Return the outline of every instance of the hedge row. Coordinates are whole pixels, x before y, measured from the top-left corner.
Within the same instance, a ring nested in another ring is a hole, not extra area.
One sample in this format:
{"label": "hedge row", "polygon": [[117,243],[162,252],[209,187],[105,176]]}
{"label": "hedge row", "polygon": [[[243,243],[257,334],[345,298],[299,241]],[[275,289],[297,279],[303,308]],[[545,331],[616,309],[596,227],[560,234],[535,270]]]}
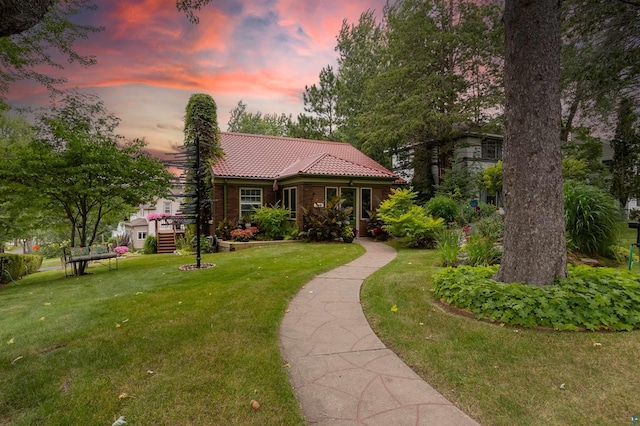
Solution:
{"label": "hedge row", "polygon": [[17,280],[30,273],[32,273],[38,270],[42,264],[43,259],[42,256],[36,255],[8,254],[0,254],[0,263],[1,267],[0,276],[0,284],[2,284]]}

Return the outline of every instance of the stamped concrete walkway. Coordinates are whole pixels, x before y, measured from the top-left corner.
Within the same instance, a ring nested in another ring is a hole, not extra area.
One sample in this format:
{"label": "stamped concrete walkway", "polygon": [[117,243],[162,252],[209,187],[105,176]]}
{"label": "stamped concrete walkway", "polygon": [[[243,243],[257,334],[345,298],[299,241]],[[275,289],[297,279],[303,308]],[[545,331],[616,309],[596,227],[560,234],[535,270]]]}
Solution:
{"label": "stamped concrete walkway", "polygon": [[371,329],[362,311],[359,298],[360,288],[365,278],[395,258],[395,251],[389,246],[366,239],[358,239],[368,252],[355,261],[318,276],[305,285],[291,303],[280,328],[280,343],[283,357],[290,366],[289,377],[308,425],[382,425],[386,426],[423,425],[451,426],[478,425],[475,421],[457,408],[425,382],[380,341]]}

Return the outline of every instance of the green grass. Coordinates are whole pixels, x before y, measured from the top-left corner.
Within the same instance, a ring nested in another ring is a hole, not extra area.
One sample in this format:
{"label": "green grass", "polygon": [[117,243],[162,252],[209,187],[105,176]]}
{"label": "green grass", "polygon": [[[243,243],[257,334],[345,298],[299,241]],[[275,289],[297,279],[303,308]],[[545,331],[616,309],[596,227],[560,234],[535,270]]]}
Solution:
{"label": "green grass", "polygon": [[[637,229],[633,229],[628,227],[628,222],[622,222],[618,224],[618,244],[623,247],[629,248],[629,246],[637,241]],[[634,252],[636,252],[637,248],[634,248]]]}
{"label": "green grass", "polygon": [[[110,272],[103,266],[89,268],[90,275],[77,278],[63,278],[60,271],[39,272],[0,290],[0,424],[23,425],[109,425],[122,414],[131,425],[211,425],[215,424],[280,425],[304,424],[292,392],[278,345],[279,326],[289,300],[311,278],[359,256],[364,251],[360,245],[294,244],[203,256],[203,262],[217,263],[215,268],[180,272],[177,266],[194,262],[194,258],[163,255],[133,257],[119,261],[119,270]],[[249,404],[252,399],[258,400],[262,408],[253,412]]]}
{"label": "green grass", "polygon": [[[611,425],[630,424],[631,415],[640,415],[640,362],[640,332],[596,333],[553,332],[514,328],[485,323],[451,313],[435,301],[430,290],[430,278],[437,269],[437,252],[398,248],[398,258],[366,280],[361,295],[366,316],[379,337],[424,379],[455,404],[484,425],[551,425],[586,424]],[[389,309],[395,304],[398,308],[395,313]]]}

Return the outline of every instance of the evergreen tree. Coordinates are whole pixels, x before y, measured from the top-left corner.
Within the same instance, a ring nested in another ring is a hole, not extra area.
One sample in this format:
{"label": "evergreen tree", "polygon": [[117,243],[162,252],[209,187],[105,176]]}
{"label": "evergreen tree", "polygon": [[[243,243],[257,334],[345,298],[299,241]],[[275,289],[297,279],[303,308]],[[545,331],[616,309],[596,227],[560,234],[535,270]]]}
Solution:
{"label": "evergreen tree", "polygon": [[212,193],[213,189],[210,166],[217,158],[222,156],[223,152],[220,145],[220,132],[217,122],[217,106],[213,98],[207,94],[192,94],[186,107],[184,134],[184,148],[186,155],[186,171],[185,200],[181,208],[182,212],[190,216],[190,220],[197,225],[198,235],[205,233],[209,234],[209,222],[212,218]]}
{"label": "evergreen tree", "polygon": [[338,80],[330,65],[321,70],[319,77],[319,85],[305,86],[305,91],[303,95],[305,111],[312,114],[309,119],[299,117],[298,122],[302,121],[310,126],[318,134],[322,136],[318,139],[334,140],[334,132],[339,124],[337,120],[336,105],[339,88]]}

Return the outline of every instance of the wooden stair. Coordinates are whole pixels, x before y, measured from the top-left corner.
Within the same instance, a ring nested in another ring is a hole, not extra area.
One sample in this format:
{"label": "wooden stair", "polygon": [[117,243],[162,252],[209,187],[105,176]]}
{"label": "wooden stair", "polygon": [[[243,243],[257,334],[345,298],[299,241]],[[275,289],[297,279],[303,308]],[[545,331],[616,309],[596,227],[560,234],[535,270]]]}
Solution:
{"label": "wooden stair", "polygon": [[176,249],[175,241],[175,237],[173,232],[162,232],[157,234],[157,253],[173,253]]}

